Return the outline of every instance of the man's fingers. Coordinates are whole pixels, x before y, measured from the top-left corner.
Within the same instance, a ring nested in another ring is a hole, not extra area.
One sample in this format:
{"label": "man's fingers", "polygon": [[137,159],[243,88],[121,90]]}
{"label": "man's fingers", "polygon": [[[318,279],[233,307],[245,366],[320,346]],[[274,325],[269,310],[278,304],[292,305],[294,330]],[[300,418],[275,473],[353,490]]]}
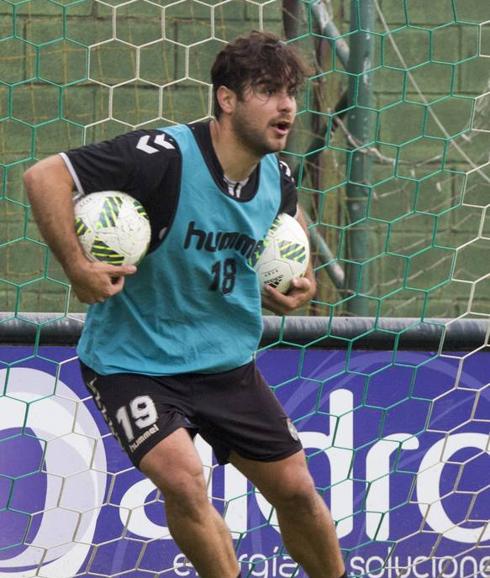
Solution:
{"label": "man's fingers", "polygon": [[122,289],[124,285],[124,278],[125,277],[121,276],[119,277],[115,277],[111,278],[112,286],[112,288],[111,295],[115,294],[122,290]]}
{"label": "man's fingers", "polygon": [[110,280],[113,285],[118,281],[116,280],[135,274],[137,270],[136,266],[130,265],[122,265],[118,266],[102,263],[95,263],[95,268],[93,272],[103,276],[103,277],[108,276]]}
{"label": "man's fingers", "polygon": [[132,265],[122,265],[118,266],[108,265],[106,266],[110,268],[106,271],[112,276],[110,277],[120,277],[124,276],[133,275],[137,270],[136,266]]}
{"label": "man's fingers", "polygon": [[285,314],[289,309],[289,299],[284,295],[271,286],[265,285],[264,290],[262,294],[262,306],[277,314]]}
{"label": "man's fingers", "polygon": [[265,285],[262,292],[262,306],[277,314],[284,315],[293,311],[306,303],[311,297],[312,284],[306,277],[296,277],[292,279],[289,291],[284,295],[271,286]]}
{"label": "man's fingers", "polygon": [[79,300],[82,302],[90,304],[103,302],[108,298],[118,293],[123,289],[126,276],[132,275],[137,271],[136,267],[132,265],[116,266],[100,262],[93,262],[85,273],[77,278],[71,278],[72,286]]}
{"label": "man's fingers", "polygon": [[305,277],[294,277],[291,281],[291,289],[296,289],[309,290],[311,286],[311,282]]}
{"label": "man's fingers", "polygon": [[303,277],[296,277],[292,278],[288,292],[284,294],[280,292],[272,286],[265,284],[263,288],[263,293],[268,294],[272,296],[279,301],[286,302],[288,297],[293,293],[305,293],[310,290],[311,286],[311,282],[307,279]]}

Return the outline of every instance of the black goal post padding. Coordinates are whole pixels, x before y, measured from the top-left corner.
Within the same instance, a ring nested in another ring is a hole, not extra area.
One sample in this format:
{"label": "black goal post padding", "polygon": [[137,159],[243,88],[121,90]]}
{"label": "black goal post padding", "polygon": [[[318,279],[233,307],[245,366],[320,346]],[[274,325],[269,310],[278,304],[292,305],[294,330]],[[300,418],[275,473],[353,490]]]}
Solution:
{"label": "black goal post padding", "polygon": [[[305,346],[327,349],[344,349],[348,348],[385,350],[398,349],[449,351],[472,351],[476,349],[488,349],[490,324],[487,318],[442,319],[353,317],[264,316],[264,330],[260,346],[296,347]],[[58,315],[51,313],[0,313],[0,345],[45,345],[72,346],[78,341],[83,325],[85,314]]]}

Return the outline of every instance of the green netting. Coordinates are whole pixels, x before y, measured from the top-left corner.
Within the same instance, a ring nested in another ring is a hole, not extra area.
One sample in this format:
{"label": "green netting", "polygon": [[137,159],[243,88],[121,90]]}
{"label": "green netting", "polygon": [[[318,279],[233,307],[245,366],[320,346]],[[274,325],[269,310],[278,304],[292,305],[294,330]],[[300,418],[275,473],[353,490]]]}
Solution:
{"label": "green netting", "polygon": [[[276,392],[287,392],[294,381],[312,389],[314,401],[297,418],[298,428],[312,417],[331,420],[327,448],[342,466],[327,487],[318,486],[327,499],[353,482],[352,466],[366,448],[384,440],[391,447],[382,456],[413,448],[419,435],[436,432],[446,439],[464,423],[488,424],[488,413],[480,410],[488,378],[482,377],[479,386],[461,382],[464,365],[488,343],[488,335],[468,352],[456,355],[445,348],[445,332],[457,321],[468,319],[487,321],[490,314],[490,159],[490,2],[484,0],[181,0],[0,0],[0,333],[12,319],[29,329],[30,343],[20,356],[0,358],[0,416],[19,415],[18,423],[1,436],[4,449],[11,439],[29,435],[30,417],[56,401],[75,416],[83,407],[57,383],[71,361],[58,362],[56,355],[39,347],[43,328],[85,311],[73,296],[63,272],[38,235],[22,185],[22,173],[36,161],[54,153],[137,128],[157,127],[209,117],[211,107],[208,70],[216,51],[237,34],[264,27],[282,34],[307,56],[314,70],[300,99],[297,126],[284,156],[296,174],[302,202],[309,220],[319,290],[315,300],[298,315],[323,318],[324,326],[299,345],[280,329],[266,349],[290,344],[298,353],[293,371],[273,386]],[[390,578],[397,576],[450,576],[437,540],[394,569],[391,565],[396,546],[431,532],[424,526],[389,540],[383,520],[387,518],[372,496],[387,490],[382,481],[365,472],[366,496],[353,512],[332,509],[342,536],[360,513],[378,517],[379,532],[371,531],[367,541],[344,547],[346,560],[353,561],[377,541],[386,544],[385,557],[367,569],[351,564],[356,575]],[[81,435],[74,421],[69,430],[41,440],[40,459],[13,476],[0,472],[0,562],[33,542],[39,511],[18,509],[15,497],[45,470],[45,459],[63,436]],[[310,353],[327,336],[347,351],[343,363],[331,374],[305,378]],[[440,334],[438,347],[416,362],[403,358],[404,336],[423,328],[429,318]],[[417,381],[427,365],[445,359],[457,365],[453,381],[437,395],[418,390]],[[48,363],[53,380],[27,394],[17,394],[10,376],[36,359]],[[420,428],[410,436],[388,437],[384,428],[395,408],[408,402],[421,413]],[[77,576],[119,576],[95,535],[88,546],[87,559]],[[341,431],[351,419],[366,412],[379,413],[379,428],[354,449]],[[387,354],[377,369],[363,370],[354,363],[364,341],[380,335],[386,340]],[[433,427],[430,416],[446,403],[458,403],[466,392],[472,409],[456,423]],[[46,561],[55,559],[59,543],[39,544],[30,566],[14,576],[44,576]],[[406,382],[398,385],[398,394],[384,402],[372,394],[381,375],[386,380],[393,368],[407,371]],[[355,406],[340,395],[327,406],[324,393],[347,377],[358,379],[362,391]],[[126,575],[133,577],[187,575],[170,568],[146,568],[142,553]],[[64,488],[81,472],[57,473],[57,493],[44,510],[63,511]],[[329,319],[364,316],[370,320],[345,334]],[[390,475],[416,486],[415,472],[394,463]],[[489,478],[487,465],[480,486],[464,493],[475,504],[483,495]],[[9,537],[10,515],[25,518],[25,534]],[[388,506],[388,512],[401,511],[415,501],[413,490],[407,489],[406,500]],[[461,565],[459,576],[489,576],[488,570]],[[459,524],[481,527],[469,505]],[[133,539],[124,531],[111,539],[122,550]],[[89,455],[98,446],[87,433],[90,472],[98,471]],[[481,536],[461,550],[460,558],[480,546]],[[409,318],[405,325],[383,325],[385,318]],[[230,512],[244,494],[225,498]],[[61,523],[83,526],[83,514],[74,521],[60,517]],[[251,566],[249,575],[266,576],[260,568]],[[417,564],[436,563],[417,575]],[[472,458],[460,462],[460,479]],[[280,548],[267,560],[279,559],[284,553]],[[110,480],[128,473],[108,471]],[[442,453],[429,468],[445,461]],[[313,452],[308,455],[312,465],[319,457]],[[105,504],[114,508],[110,491]],[[291,576],[295,571],[283,568],[283,576]],[[74,532],[74,544],[84,540]]]}

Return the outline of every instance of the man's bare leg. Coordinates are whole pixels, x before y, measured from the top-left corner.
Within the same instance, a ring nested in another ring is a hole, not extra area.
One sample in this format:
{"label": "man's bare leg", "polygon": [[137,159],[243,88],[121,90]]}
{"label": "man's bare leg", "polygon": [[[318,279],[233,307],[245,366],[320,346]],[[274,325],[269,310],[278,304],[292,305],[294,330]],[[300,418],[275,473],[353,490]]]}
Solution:
{"label": "man's bare leg", "polygon": [[230,533],[223,519],[208,500],[201,461],[189,435],[185,429],[179,429],[156,445],[140,462],[141,471],[163,492],[168,526],[172,536],[179,547],[193,565],[201,578],[238,578],[239,566],[236,558]]}
{"label": "man's bare leg", "polygon": [[284,544],[292,558],[301,565],[310,578],[342,578],[345,568],[331,515],[323,501],[316,491],[312,478],[307,468],[304,453],[301,451],[283,460],[272,462],[261,462],[245,459],[232,453],[231,461],[245,476],[251,480],[264,496],[276,509],[278,519]]}

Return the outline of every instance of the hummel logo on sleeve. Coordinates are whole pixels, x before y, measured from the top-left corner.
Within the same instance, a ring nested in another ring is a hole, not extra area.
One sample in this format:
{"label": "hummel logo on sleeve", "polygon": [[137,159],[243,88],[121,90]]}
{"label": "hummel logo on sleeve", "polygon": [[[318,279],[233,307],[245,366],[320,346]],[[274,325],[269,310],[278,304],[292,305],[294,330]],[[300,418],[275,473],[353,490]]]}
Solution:
{"label": "hummel logo on sleeve", "polygon": [[153,154],[161,151],[162,147],[163,148],[168,150],[177,148],[170,141],[169,136],[162,133],[155,135],[146,135],[139,138],[136,148],[148,154]]}

